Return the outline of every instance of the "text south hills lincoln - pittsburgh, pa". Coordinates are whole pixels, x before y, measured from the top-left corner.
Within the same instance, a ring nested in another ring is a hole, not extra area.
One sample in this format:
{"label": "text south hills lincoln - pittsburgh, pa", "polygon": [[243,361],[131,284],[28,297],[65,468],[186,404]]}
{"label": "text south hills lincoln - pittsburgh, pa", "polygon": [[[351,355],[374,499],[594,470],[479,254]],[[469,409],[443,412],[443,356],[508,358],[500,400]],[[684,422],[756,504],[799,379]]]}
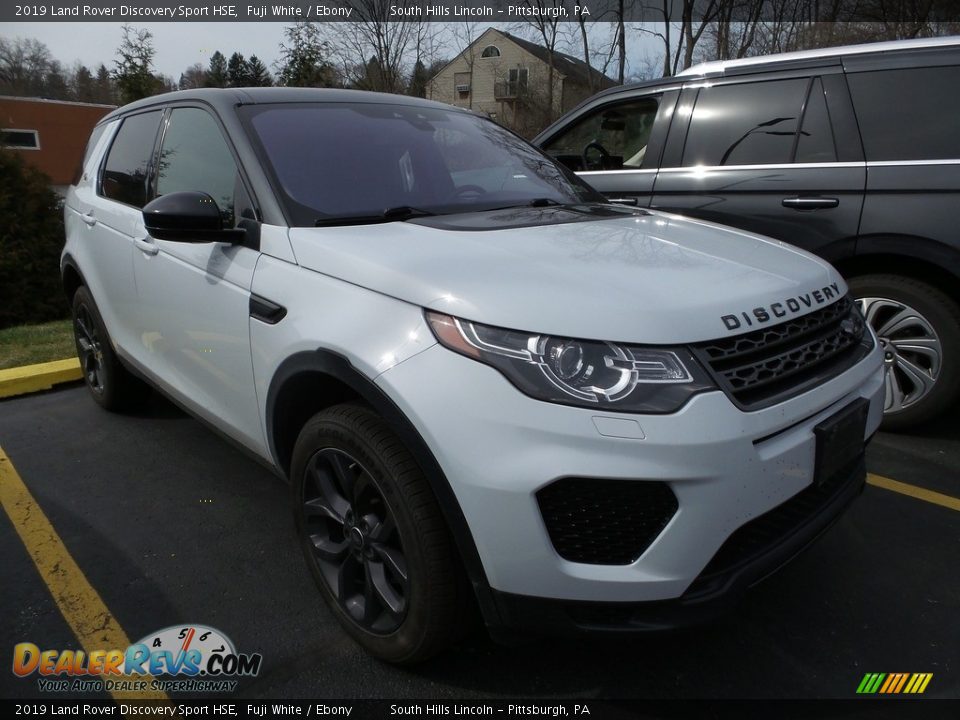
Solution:
{"label": "text south hills lincoln - pittsburgh, pa", "polygon": [[589,8],[584,5],[573,5],[572,11],[562,6],[551,6],[543,7],[528,5],[510,5],[505,8],[486,5],[463,6],[459,5],[390,5],[388,11],[389,16],[396,19],[411,18],[481,17],[503,17],[509,19],[537,17],[557,18],[573,16],[584,17],[590,16]]}

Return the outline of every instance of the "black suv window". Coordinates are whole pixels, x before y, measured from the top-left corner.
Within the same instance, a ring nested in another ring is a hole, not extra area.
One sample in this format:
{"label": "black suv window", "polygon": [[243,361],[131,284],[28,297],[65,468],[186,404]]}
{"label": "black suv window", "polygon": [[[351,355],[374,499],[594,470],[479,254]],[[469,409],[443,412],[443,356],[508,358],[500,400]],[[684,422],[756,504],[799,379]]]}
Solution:
{"label": "black suv window", "polygon": [[160,110],[126,117],[123,122],[112,144],[105,163],[101,183],[101,192],[105,197],[140,208],[146,203],[149,168],[162,112]]}
{"label": "black suv window", "polygon": [[960,134],[957,123],[960,116],[960,66],[875,71],[849,74],[848,80],[868,161],[897,161],[960,158]]}
{"label": "black suv window", "polygon": [[560,134],[544,145],[544,151],[574,170],[594,170],[633,169],[642,167],[646,149],[653,127],[659,104],[659,97],[647,97],[640,99],[600,108],[579,119]]}
{"label": "black suv window", "polygon": [[819,77],[813,79],[804,109],[801,129],[797,142],[796,162],[803,163],[836,162],[837,158],[836,148],[822,83]]}
{"label": "black suv window", "polygon": [[693,111],[682,157],[683,166],[708,166],[791,163],[798,124],[809,84],[809,79],[791,79],[787,80],[718,86],[700,89]]}
{"label": "black suv window", "polygon": [[237,165],[216,121],[208,112],[198,108],[175,108],[171,113],[163,140],[158,168],[156,192],[158,196],[179,191],[198,191],[207,193],[215,200],[228,227],[234,225],[234,198],[239,182]]}

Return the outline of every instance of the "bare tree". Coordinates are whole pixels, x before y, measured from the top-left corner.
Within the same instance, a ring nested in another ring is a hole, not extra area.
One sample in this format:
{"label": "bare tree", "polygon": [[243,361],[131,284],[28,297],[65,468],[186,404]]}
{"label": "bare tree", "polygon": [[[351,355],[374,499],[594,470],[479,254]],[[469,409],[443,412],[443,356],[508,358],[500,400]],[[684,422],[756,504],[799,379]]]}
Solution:
{"label": "bare tree", "polygon": [[0,93],[19,96],[37,96],[42,95],[46,77],[53,61],[50,51],[44,43],[31,38],[0,38]]}
{"label": "bare tree", "polygon": [[192,89],[204,87],[206,84],[206,71],[200,63],[195,63],[182,72],[178,83],[180,89]]}
{"label": "bare tree", "polygon": [[564,0],[524,0],[523,5],[530,9],[532,18],[519,25],[518,30],[522,33],[526,32],[532,34],[537,42],[547,49],[548,81],[545,95],[547,107],[554,113],[555,104],[554,100],[556,71],[555,66],[555,53],[563,20],[561,12],[564,7]]}
{"label": "bare tree", "polygon": [[[451,26],[450,35],[454,45],[461,55],[466,63],[472,80],[473,72],[478,50],[475,44],[480,35],[478,23],[463,22]],[[470,92],[468,96],[468,107],[472,109],[474,93]]]}
{"label": "bare tree", "polygon": [[[327,25],[325,36],[329,45],[340,59],[344,76],[350,84],[362,84],[370,89],[394,93],[403,93],[406,87],[407,67],[410,62],[410,53],[425,34],[419,21],[397,22],[397,16],[390,11],[420,5],[414,0],[351,0],[350,5],[353,9],[350,23],[331,23]],[[373,76],[368,72],[371,67],[377,68]]]}

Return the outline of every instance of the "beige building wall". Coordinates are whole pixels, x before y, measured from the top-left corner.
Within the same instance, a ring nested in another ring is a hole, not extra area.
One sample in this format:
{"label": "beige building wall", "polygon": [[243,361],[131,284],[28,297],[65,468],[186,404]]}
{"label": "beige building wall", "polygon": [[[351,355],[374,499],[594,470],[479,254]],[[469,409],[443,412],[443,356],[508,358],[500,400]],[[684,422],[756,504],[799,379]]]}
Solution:
{"label": "beige building wall", "polygon": [[[491,27],[463,53],[453,60],[428,83],[427,98],[470,109],[489,115],[509,124],[512,119],[512,103],[495,99],[495,83],[508,81],[510,68],[526,68],[528,72],[528,88],[545,100],[549,73],[548,65],[544,61],[528,52]],[[554,115],[560,115],[563,101],[564,77],[555,69],[554,74]],[[482,50],[490,44],[500,48],[500,57],[481,58]],[[457,92],[456,87],[466,77],[470,78],[470,93]]]}

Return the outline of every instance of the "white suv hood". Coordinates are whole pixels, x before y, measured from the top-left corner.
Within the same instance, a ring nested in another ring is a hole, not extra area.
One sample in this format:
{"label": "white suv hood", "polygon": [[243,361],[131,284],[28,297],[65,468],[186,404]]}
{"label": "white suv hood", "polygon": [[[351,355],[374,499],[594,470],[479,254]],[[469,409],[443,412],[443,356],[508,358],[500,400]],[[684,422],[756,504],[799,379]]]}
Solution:
{"label": "white suv hood", "polygon": [[478,322],[520,330],[580,338],[639,343],[670,344],[707,340],[741,333],[809,312],[846,293],[846,286],[836,270],[814,256],[785,244],[718,225],[654,211],[649,215],[498,230],[460,231],[399,222],[375,225],[290,229],[290,239],[299,265],[417,305]]}

